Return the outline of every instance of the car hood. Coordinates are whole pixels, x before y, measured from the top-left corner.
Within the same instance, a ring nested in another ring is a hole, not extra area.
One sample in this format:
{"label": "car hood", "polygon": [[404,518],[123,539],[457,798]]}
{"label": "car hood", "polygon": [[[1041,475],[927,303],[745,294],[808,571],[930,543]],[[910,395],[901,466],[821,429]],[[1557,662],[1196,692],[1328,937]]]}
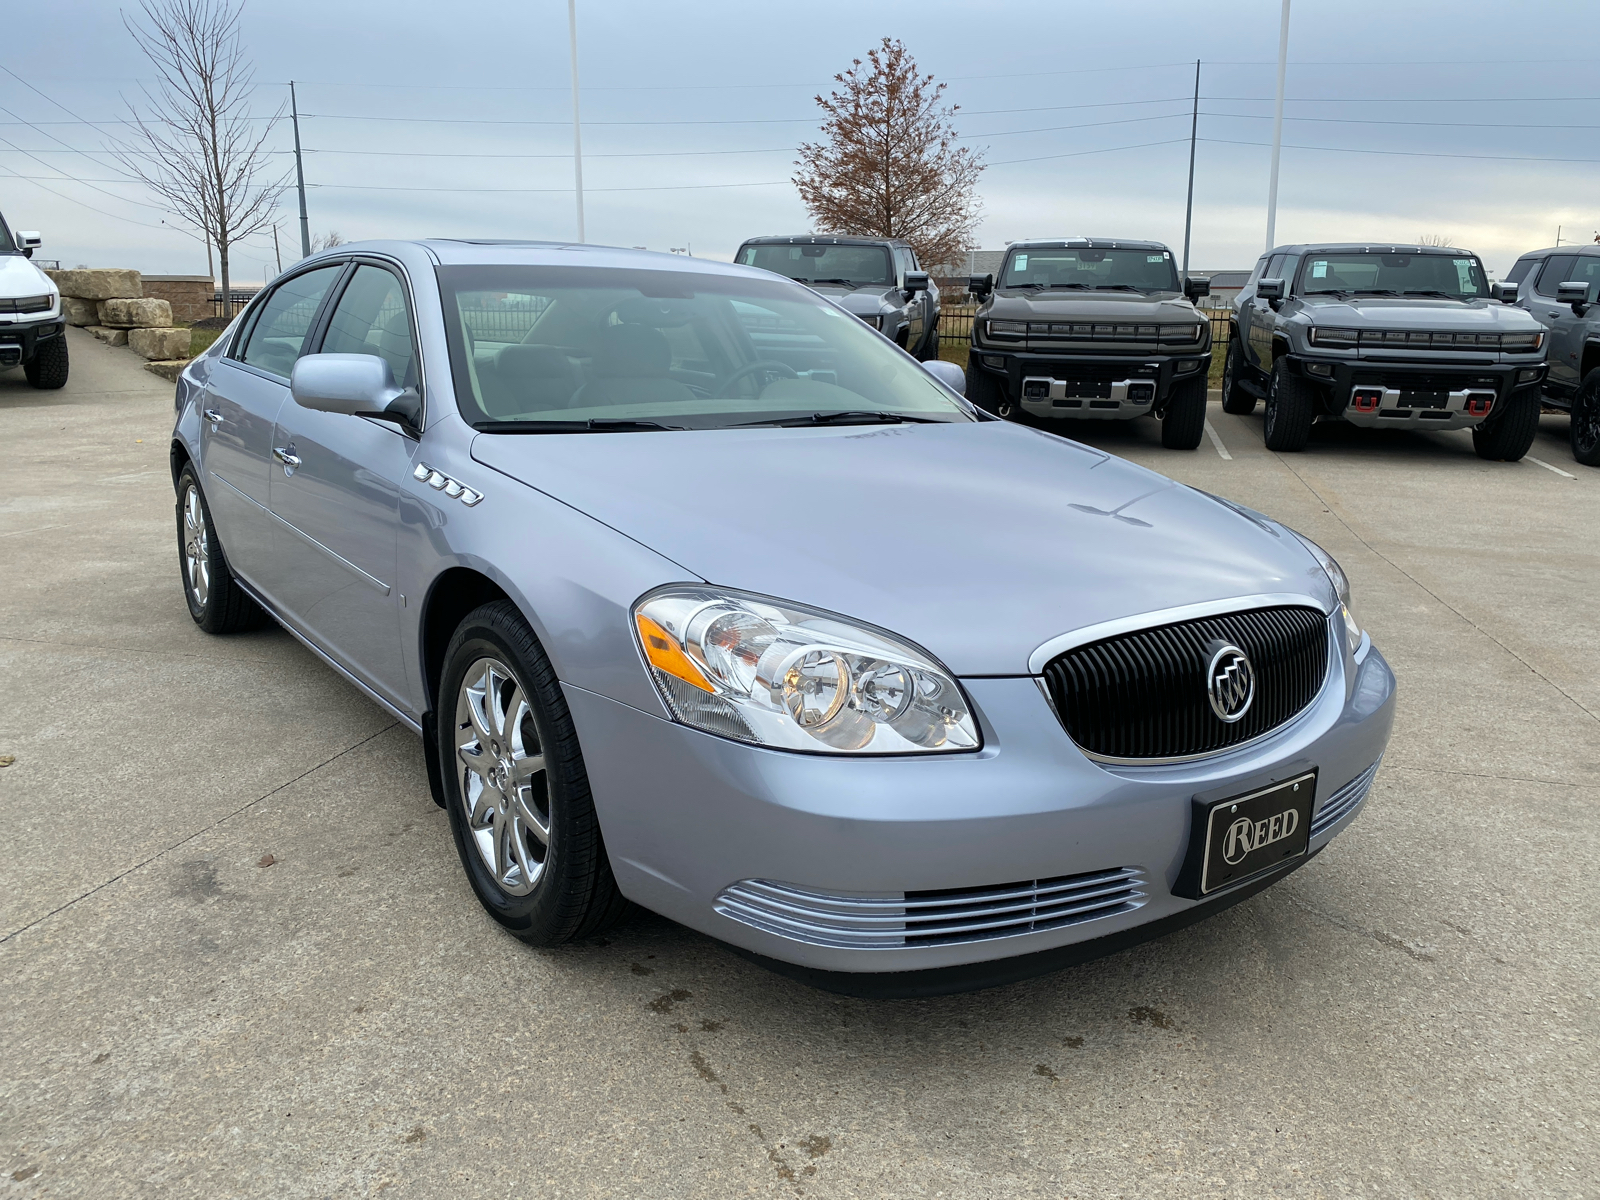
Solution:
{"label": "car hood", "polygon": [[1433,297],[1374,297],[1348,299],[1309,297],[1298,299],[1302,315],[1320,325],[1426,330],[1444,327],[1452,329],[1485,332],[1512,332],[1535,331],[1542,328],[1538,321],[1522,309],[1486,299],[1459,301]]}
{"label": "car hood", "polygon": [[893,285],[872,284],[854,288],[848,288],[837,285],[808,285],[812,290],[839,305],[853,314],[877,315],[885,308],[900,308],[905,303]]}
{"label": "car hood", "polygon": [[1163,476],[1054,435],[1002,422],[960,424],[561,435],[478,435],[471,451],[479,462],[581,510],[715,584],[790,600],[872,623],[918,643],[961,675],[1025,675],[1031,652],[1053,637],[1108,620],[1186,604],[1268,593],[1294,593],[1332,604],[1331,588],[1314,559],[1290,535]]}
{"label": "car hood", "polygon": [[1171,293],[1146,294],[1126,292],[1091,292],[1061,290],[1032,292],[1000,292],[993,295],[983,315],[998,319],[1092,319],[1102,317],[1122,321],[1173,321],[1196,318],[1196,309],[1185,297]]}
{"label": "car hood", "polygon": [[55,283],[27,258],[17,254],[2,254],[0,258],[0,298],[11,299],[28,296],[36,296],[47,293],[54,295],[57,291]]}

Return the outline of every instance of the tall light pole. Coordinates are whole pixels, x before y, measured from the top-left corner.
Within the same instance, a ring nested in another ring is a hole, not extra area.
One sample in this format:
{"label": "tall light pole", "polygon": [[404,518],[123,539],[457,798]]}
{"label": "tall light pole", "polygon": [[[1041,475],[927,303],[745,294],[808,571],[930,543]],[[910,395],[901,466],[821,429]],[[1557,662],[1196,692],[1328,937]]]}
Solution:
{"label": "tall light pole", "polygon": [[1186,282],[1189,277],[1193,195],[1194,185],[1199,88],[1201,63],[1197,59],[1191,129],[1191,139],[1182,270],[1182,278]]}
{"label": "tall light pole", "polygon": [[1266,233],[1266,248],[1269,252],[1274,247],[1284,102],[1287,52],[1290,14],[1290,0],[1283,0],[1281,17],[1274,126]]}
{"label": "tall light pole", "polygon": [[576,24],[576,0],[568,0],[574,144],[574,171],[576,195],[577,239],[579,243],[585,242],[580,111],[579,104],[579,81]]}
{"label": "tall light pole", "polygon": [[311,250],[304,178],[295,86],[294,81],[290,80],[292,119],[294,138],[296,168],[302,248],[302,257],[309,257]]}

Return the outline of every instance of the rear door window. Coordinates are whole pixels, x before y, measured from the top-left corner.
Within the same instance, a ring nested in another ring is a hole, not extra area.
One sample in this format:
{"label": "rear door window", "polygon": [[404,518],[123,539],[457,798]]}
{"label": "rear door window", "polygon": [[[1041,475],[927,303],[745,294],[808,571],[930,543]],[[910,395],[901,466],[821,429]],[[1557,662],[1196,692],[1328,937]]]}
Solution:
{"label": "rear door window", "polygon": [[1559,283],[1567,280],[1570,271],[1576,260],[1576,255],[1554,255],[1546,260],[1544,268],[1540,272],[1534,288],[1538,294],[1549,297],[1555,297]]}
{"label": "rear door window", "polygon": [[277,286],[263,303],[243,349],[237,355],[239,361],[285,378],[290,377],[295,361],[305,352],[307,336],[329,290],[346,266],[339,263],[300,274]]}
{"label": "rear door window", "polygon": [[1506,276],[1505,282],[1520,284],[1529,274],[1539,260],[1533,257],[1526,257],[1516,262]]}

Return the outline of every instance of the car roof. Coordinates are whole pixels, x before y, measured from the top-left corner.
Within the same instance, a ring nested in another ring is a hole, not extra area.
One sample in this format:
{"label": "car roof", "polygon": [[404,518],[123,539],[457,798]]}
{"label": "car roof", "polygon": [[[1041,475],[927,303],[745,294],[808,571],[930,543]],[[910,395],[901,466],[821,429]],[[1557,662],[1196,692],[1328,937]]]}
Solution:
{"label": "car roof", "polygon": [[771,273],[716,260],[666,253],[574,242],[502,239],[429,238],[409,240],[377,240],[348,243],[317,253],[296,264],[296,268],[368,253],[393,257],[420,249],[440,265],[580,266],[596,268],[654,270],[725,275],[771,279]]}
{"label": "car roof", "polygon": [[796,235],[761,235],[745,239],[742,245],[796,244],[847,245],[891,245],[898,246],[909,245],[903,239],[854,235],[810,234]]}
{"label": "car roof", "polygon": [[1600,256],[1600,244],[1583,244],[1579,243],[1555,247],[1550,247],[1524,252],[1518,258],[1543,257],[1559,253],[1573,254],[1583,256]]}
{"label": "car roof", "polygon": [[1018,240],[1009,243],[1008,250],[1041,248],[1046,249],[1086,248],[1095,249],[1126,249],[1160,251],[1170,251],[1169,247],[1160,242],[1137,240],[1073,236],[1055,238]]}
{"label": "car roof", "polygon": [[1274,247],[1268,254],[1288,254],[1321,253],[1343,251],[1360,251],[1378,253],[1456,255],[1473,254],[1474,252],[1458,247],[1430,246],[1420,246],[1412,244],[1366,243],[1308,243]]}

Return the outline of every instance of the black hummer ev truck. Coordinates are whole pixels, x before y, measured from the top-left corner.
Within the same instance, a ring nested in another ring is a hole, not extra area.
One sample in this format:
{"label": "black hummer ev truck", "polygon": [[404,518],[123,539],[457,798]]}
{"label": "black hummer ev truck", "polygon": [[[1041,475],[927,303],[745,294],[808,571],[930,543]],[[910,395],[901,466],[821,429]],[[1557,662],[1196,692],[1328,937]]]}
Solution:
{"label": "black hummer ev truck", "polygon": [[1479,457],[1514,462],[1528,452],[1538,427],[1540,382],[1545,372],[1545,330],[1531,315],[1500,301],[1515,298],[1515,289],[1496,284],[1493,296],[1478,256],[1457,248],[1326,244],[1279,247],[1264,255],[1236,299],[1223,381],[1224,411],[1246,415],[1265,399],[1264,440],[1271,451],[1302,450],[1316,421],[1340,419],[1364,427],[1442,430],[1470,428]]}
{"label": "black hummer ev truck", "polygon": [[1209,323],[1192,302],[1210,291],[1207,279],[1180,282],[1171,251],[1161,243],[1093,238],[1068,238],[1011,243],[998,276],[972,276],[968,288],[978,299],[967,373],[967,397],[985,410],[1013,419],[1046,422],[1089,419],[1129,419],[1152,414],[1160,419],[1163,446],[1194,450],[1203,436],[1211,346]]}

